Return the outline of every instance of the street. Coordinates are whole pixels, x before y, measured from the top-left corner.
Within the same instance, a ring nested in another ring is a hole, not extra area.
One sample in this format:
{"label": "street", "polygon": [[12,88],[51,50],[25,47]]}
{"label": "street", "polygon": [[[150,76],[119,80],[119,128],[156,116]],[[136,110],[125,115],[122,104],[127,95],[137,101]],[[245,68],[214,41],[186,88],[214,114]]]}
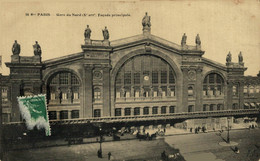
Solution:
{"label": "street", "polygon": [[109,151],[112,155],[111,159],[116,160],[134,160],[159,161],[161,158],[161,154],[164,150],[168,154],[175,154],[179,152],[181,156],[180,156],[179,160],[183,160],[182,155],[186,161],[195,161],[199,160],[212,161],[257,161],[260,157],[260,129],[251,129],[253,130],[244,129],[242,130],[230,130],[230,141],[238,143],[237,147],[238,147],[241,153],[237,154],[233,151],[234,147],[222,146],[218,143],[223,142],[222,138],[226,139],[227,132],[225,130],[220,137],[218,132],[191,134],[159,137],[155,140],[149,141],[130,140],[107,142],[102,143],[103,158],[101,159],[97,157],[97,151],[99,148],[99,143],[83,144],[79,145],[63,146],[33,149],[28,150],[10,151],[5,154],[5,159],[9,161],[17,161],[15,160],[24,161],[55,161],[60,160],[93,161],[100,160],[107,161]]}

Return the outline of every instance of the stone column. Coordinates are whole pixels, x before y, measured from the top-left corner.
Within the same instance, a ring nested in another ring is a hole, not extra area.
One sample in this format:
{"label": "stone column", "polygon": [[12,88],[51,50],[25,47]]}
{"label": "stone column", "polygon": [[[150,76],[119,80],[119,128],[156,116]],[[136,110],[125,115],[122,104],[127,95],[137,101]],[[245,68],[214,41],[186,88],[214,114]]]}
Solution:
{"label": "stone column", "polygon": [[143,111],[144,107],[140,107],[140,115],[143,115]]}
{"label": "stone column", "polygon": [[57,120],[60,120],[60,111],[56,111],[57,116]]}
{"label": "stone column", "polygon": [[202,81],[203,83],[202,76],[202,67],[198,67],[196,70],[196,81],[195,90],[196,94],[195,92],[196,97],[195,106],[195,112],[198,111],[203,111],[203,106],[202,102],[203,96],[203,86]]}
{"label": "stone column", "polygon": [[179,108],[181,109],[177,112],[188,112],[188,67],[182,67],[183,75],[183,84],[182,89],[183,87],[182,91],[183,90],[182,107]]}
{"label": "stone column", "polygon": [[93,82],[93,78],[92,74],[93,70],[93,65],[87,65],[89,64],[85,65],[84,80],[83,78],[84,83],[83,100],[84,100],[83,107],[83,117],[86,118],[93,117]]}
{"label": "stone column", "polygon": [[109,67],[104,67],[103,70],[103,116],[111,116],[110,100],[110,69],[112,69],[108,66]]}
{"label": "stone column", "polygon": [[68,119],[71,119],[71,116],[72,110],[68,110]]}

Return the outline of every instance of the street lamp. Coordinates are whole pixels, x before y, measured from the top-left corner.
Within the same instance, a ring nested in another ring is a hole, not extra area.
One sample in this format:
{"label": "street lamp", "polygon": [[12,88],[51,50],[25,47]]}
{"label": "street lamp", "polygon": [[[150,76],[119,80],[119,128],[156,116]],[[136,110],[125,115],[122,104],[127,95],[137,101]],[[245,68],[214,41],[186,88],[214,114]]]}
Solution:
{"label": "street lamp", "polygon": [[103,137],[101,131],[102,133],[102,129],[100,126],[99,130],[100,138],[100,148],[98,153],[98,157],[102,158],[102,145]]}

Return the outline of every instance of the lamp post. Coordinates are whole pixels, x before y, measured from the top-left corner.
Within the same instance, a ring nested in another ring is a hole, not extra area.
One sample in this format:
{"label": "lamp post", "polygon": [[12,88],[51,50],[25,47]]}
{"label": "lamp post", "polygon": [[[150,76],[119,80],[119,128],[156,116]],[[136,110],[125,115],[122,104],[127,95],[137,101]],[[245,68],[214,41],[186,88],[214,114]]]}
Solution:
{"label": "lamp post", "polygon": [[99,153],[99,157],[102,158],[102,143],[103,139],[102,132],[102,128],[100,126],[99,130],[100,136],[100,146]]}

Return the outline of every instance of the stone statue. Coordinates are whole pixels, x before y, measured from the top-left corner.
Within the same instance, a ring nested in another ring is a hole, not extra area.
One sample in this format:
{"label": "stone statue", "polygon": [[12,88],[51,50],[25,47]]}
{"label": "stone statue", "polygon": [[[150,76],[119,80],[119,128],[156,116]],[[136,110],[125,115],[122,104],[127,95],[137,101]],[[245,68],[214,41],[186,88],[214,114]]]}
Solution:
{"label": "stone statue", "polygon": [[240,63],[244,62],[243,61],[243,58],[241,50],[238,56],[239,62]]}
{"label": "stone statue", "polygon": [[200,46],[201,45],[201,41],[198,33],[195,40],[196,45]]}
{"label": "stone statue", "polygon": [[109,33],[106,26],[105,25],[105,29],[103,31],[102,29],[104,40],[108,40],[109,38]]}
{"label": "stone statue", "polygon": [[159,96],[162,96],[163,91],[161,87],[158,87],[158,90]]}
{"label": "stone statue", "polygon": [[12,50],[13,55],[19,55],[20,53],[20,44],[17,43],[17,41],[16,39],[13,45]]}
{"label": "stone statue", "polygon": [[229,52],[226,58],[226,62],[229,63],[231,62],[232,58],[232,56],[230,52]]}
{"label": "stone statue", "polygon": [[151,17],[147,15],[149,14],[146,12],[144,18],[143,16],[142,23],[143,27],[150,27],[151,25],[151,21],[150,23]]}
{"label": "stone statue", "polygon": [[126,92],[124,87],[122,87],[121,90],[122,96],[125,97],[126,97]]}
{"label": "stone statue", "polygon": [[85,39],[90,39],[91,35],[91,28],[90,30],[89,26],[88,24],[86,29],[85,30],[85,34],[84,32]]}
{"label": "stone statue", "polygon": [[144,97],[144,91],[145,93],[143,86],[141,86],[140,93],[141,97]]}
{"label": "stone statue", "polygon": [[37,43],[33,45],[34,53],[35,56],[39,55],[40,57],[42,52],[41,49],[41,48],[37,41],[34,43]]}
{"label": "stone statue", "polygon": [[171,88],[169,87],[167,87],[167,96],[171,96]]}
{"label": "stone statue", "polygon": [[182,37],[181,44],[182,46],[186,45],[186,43],[187,37],[185,33],[184,33]]}

